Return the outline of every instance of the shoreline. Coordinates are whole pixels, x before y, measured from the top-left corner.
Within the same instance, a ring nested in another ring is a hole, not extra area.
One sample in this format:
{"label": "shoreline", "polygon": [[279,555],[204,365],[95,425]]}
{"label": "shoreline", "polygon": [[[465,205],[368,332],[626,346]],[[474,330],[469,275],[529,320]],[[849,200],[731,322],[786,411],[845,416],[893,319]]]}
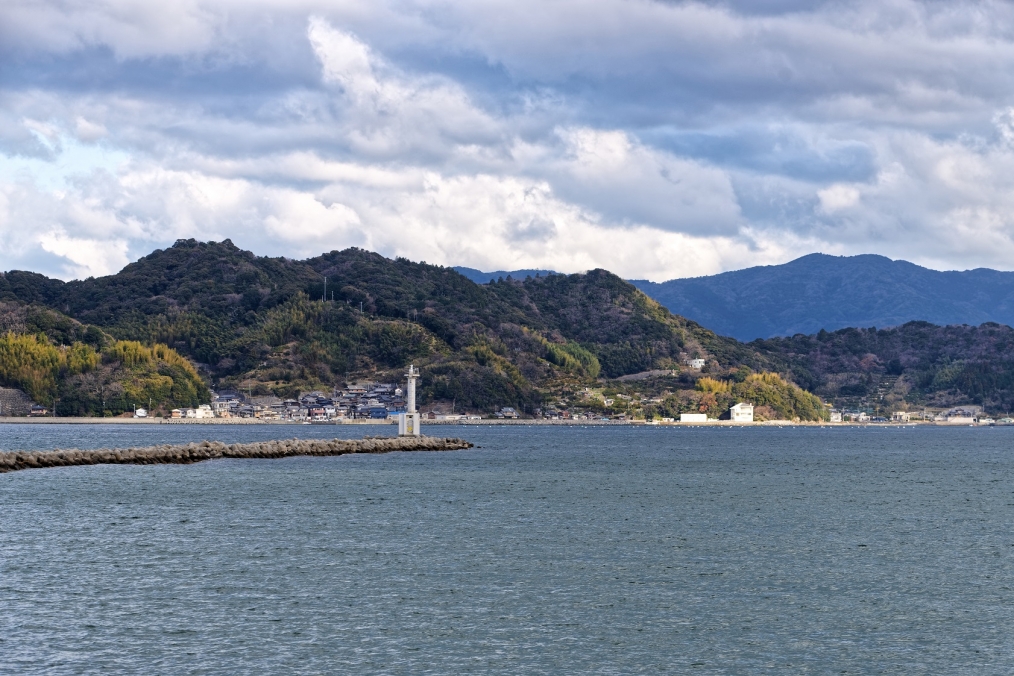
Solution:
{"label": "shoreline", "polygon": [[[975,423],[951,423],[931,421],[890,422],[883,423],[855,422],[833,422],[792,421],[784,420],[749,422],[734,422],[726,420],[703,422],[677,422],[651,423],[643,421],[559,420],[535,419],[523,419],[511,420],[493,419],[450,421],[424,419],[420,421],[423,426],[514,426],[587,427],[591,426],[618,427],[715,428],[784,427],[789,426],[812,427],[930,427],[954,428],[967,427],[1004,427],[1012,425],[983,425]],[[152,418],[43,417],[0,417],[0,424],[29,425],[49,424],[88,425],[105,424],[126,425],[253,425],[334,427],[349,426],[397,426],[397,419],[376,420],[366,419],[306,423],[302,421],[278,420],[265,420],[245,418],[174,419]]]}

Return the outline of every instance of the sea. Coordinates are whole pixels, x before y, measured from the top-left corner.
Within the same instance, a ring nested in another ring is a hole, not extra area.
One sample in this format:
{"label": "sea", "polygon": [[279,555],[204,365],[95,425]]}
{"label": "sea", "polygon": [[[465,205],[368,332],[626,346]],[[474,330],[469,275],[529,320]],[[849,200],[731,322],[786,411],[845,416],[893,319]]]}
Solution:
{"label": "sea", "polygon": [[[842,427],[430,427],[427,435],[465,437],[477,446],[466,451],[261,460],[220,460],[191,465],[71,467],[0,474],[0,673],[333,674],[1014,674],[1014,428]],[[312,426],[0,425],[0,449],[124,447],[214,439],[237,442],[277,438],[362,436],[362,428]]]}

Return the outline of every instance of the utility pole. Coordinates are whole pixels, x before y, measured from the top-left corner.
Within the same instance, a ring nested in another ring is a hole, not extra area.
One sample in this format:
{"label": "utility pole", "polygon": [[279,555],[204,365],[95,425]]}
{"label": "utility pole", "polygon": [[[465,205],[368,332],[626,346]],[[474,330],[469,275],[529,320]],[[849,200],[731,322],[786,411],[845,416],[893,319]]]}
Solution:
{"label": "utility pole", "polygon": [[327,278],[325,275],[324,280],[324,292],[323,296],[322,301],[326,302],[327,293],[326,292]]}

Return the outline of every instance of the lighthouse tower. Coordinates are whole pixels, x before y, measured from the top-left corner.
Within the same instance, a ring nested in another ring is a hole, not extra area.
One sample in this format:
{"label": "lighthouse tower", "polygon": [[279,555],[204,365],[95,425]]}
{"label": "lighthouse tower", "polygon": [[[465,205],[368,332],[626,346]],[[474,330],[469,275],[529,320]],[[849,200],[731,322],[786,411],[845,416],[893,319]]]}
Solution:
{"label": "lighthouse tower", "polygon": [[416,382],[419,376],[419,372],[414,369],[414,365],[410,365],[407,376],[406,412],[399,415],[399,436],[420,436],[420,415],[416,410],[415,402]]}

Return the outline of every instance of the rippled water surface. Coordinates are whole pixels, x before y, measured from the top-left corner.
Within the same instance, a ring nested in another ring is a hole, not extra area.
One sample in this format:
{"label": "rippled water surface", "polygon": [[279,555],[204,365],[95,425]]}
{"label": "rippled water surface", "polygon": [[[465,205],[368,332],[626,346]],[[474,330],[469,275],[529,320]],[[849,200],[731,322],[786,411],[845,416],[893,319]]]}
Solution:
{"label": "rippled water surface", "polygon": [[[429,434],[464,436],[482,447],[467,451],[267,460],[223,460],[185,466],[97,466],[24,471],[0,476],[0,671],[7,673],[127,672],[172,674],[293,673],[861,673],[1006,674],[1014,672],[1014,428],[753,429],[430,427]],[[142,445],[212,438],[233,441],[300,436],[361,436],[363,428],[289,426],[25,426],[0,426],[0,449]]]}

